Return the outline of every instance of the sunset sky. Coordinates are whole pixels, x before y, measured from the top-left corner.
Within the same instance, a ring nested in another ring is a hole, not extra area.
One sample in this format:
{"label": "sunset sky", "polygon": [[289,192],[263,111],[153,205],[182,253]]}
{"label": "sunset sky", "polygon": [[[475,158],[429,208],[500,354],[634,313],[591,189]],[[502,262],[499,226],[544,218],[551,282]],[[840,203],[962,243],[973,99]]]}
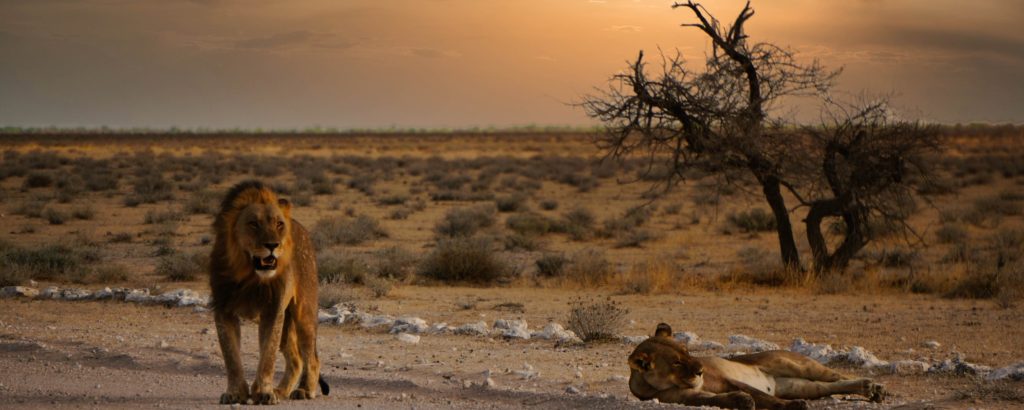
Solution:
{"label": "sunset sky", "polygon": [[[702,62],[707,43],[695,29],[679,27],[693,16],[663,0],[46,0],[0,0],[0,125],[300,128],[317,125],[339,127],[455,127],[548,124],[580,125],[593,123],[572,104],[618,71],[643,48],[649,55],[679,49],[694,63]],[[1024,2],[1017,0],[754,0],[755,15],[747,30],[753,39],[791,47],[807,58],[817,57],[830,67],[845,68],[839,87],[850,92],[894,93],[896,104],[913,117],[942,122],[1024,122]],[[723,20],[732,20],[743,2],[731,0],[707,0],[702,3]]]}

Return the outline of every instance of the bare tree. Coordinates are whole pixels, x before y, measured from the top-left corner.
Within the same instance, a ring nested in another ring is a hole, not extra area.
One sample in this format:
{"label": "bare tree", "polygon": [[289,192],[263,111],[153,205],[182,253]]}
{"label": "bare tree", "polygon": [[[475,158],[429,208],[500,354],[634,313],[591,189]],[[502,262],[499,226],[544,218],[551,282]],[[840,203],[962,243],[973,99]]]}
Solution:
{"label": "bare tree", "polygon": [[[731,25],[726,28],[697,2],[674,3],[673,7],[689,10],[698,22],[684,25],[697,28],[710,39],[713,47],[701,72],[690,71],[681,55],[662,57],[661,72],[649,79],[643,51],[625,72],[613,76],[610,88],[597,96],[587,96],[581,104],[590,116],[603,120],[608,130],[596,141],[609,157],[621,159],[644,155],[650,173],[662,177],[666,190],[683,179],[692,169],[721,176],[725,183],[736,183],[744,174],[756,181],[775,218],[782,262],[786,267],[800,268],[800,259],[789,214],[799,208],[808,208],[805,222],[816,271],[844,269],[855,254],[877,233],[871,231],[872,222],[903,228],[902,232],[914,234],[905,223],[914,204],[914,190],[930,173],[921,158],[937,145],[937,129],[892,118],[884,101],[858,106],[833,103],[828,93],[840,71],[825,70],[819,62],[799,63],[791,51],[766,43],[750,43],[743,27],[754,14],[749,1]],[[825,121],[816,127],[798,127],[793,122],[769,116],[782,97],[815,96],[827,105]],[[823,220],[840,217],[846,227],[840,245],[832,252],[821,229]],[[787,208],[784,190],[796,197],[800,205],[793,209]]]}
{"label": "bare tree", "polygon": [[[939,148],[938,127],[894,118],[886,99],[873,102],[859,105],[847,105],[831,102],[827,106],[822,124],[803,128],[811,149],[807,151],[808,163],[819,168],[807,170],[799,174],[816,177],[817,181],[802,185],[807,191],[807,196],[796,196],[809,209],[804,220],[816,271],[844,270],[852,257],[882,230],[894,230],[906,236],[920,237],[905,221],[917,207],[917,190],[935,182],[930,177],[935,174],[927,158]],[[842,240],[832,252],[829,248],[820,225],[830,216],[842,219]]]}
{"label": "bare tree", "polygon": [[704,72],[696,73],[688,70],[682,55],[663,59],[662,73],[655,79],[648,79],[642,50],[627,72],[613,77],[613,84],[603,95],[587,97],[582,104],[590,116],[601,119],[608,125],[608,133],[597,142],[612,158],[624,158],[639,152],[646,154],[652,166],[663,161],[670,171],[665,181],[667,187],[678,182],[690,168],[727,175],[736,170],[745,170],[756,180],[776,220],[782,261],[786,266],[799,266],[799,257],[783,192],[784,185],[781,173],[787,154],[784,149],[789,134],[768,118],[768,112],[781,97],[825,93],[839,72],[826,70],[816,61],[806,64],[799,63],[790,51],[768,43],[750,43],[744,29],[745,23],[755,14],[748,1],[731,26],[725,27],[698,3],[688,1],[671,7],[689,9],[697,19],[696,23],[683,25],[697,28],[711,40],[713,48],[705,63]]}

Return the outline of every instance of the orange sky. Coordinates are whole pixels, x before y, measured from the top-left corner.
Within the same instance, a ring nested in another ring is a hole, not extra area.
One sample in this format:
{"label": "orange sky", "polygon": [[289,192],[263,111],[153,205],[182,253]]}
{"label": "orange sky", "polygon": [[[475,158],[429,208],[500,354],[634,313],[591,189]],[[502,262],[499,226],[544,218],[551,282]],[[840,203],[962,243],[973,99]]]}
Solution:
{"label": "orange sky", "polygon": [[[683,10],[670,10],[671,1],[637,0],[113,0],[0,0],[0,125],[13,125],[291,128],[317,125],[341,127],[453,127],[591,123],[580,109],[567,105],[605,82],[642,48],[652,56],[658,48],[683,51],[693,62],[702,62],[706,43],[695,30],[678,27],[692,18]],[[1024,2],[1017,0],[754,0],[757,13],[747,30],[752,38],[790,46],[805,56],[821,58],[829,66],[846,68],[839,84],[843,90],[896,94],[896,102],[912,116],[943,122],[1024,122]],[[724,20],[733,18],[743,3],[731,0],[706,0],[705,5]]]}

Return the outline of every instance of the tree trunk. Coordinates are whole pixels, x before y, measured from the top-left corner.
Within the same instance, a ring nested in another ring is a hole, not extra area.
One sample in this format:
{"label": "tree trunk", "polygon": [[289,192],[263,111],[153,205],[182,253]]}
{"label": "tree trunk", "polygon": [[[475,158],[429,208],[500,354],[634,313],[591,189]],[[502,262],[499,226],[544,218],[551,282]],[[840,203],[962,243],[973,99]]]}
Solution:
{"label": "tree trunk", "polygon": [[[813,203],[805,220],[808,241],[812,251],[815,272],[819,274],[830,271],[841,271],[845,270],[853,256],[866,245],[867,241],[863,229],[863,224],[858,214],[850,212],[842,212],[838,200],[827,200]],[[835,252],[830,253],[820,226],[826,216],[842,216],[846,227],[845,238]]]}
{"label": "tree trunk", "polygon": [[761,181],[763,194],[775,217],[782,261],[785,267],[790,268],[800,268],[799,252],[796,246],[788,210],[781,192],[781,186],[779,180],[775,177],[767,177]]}

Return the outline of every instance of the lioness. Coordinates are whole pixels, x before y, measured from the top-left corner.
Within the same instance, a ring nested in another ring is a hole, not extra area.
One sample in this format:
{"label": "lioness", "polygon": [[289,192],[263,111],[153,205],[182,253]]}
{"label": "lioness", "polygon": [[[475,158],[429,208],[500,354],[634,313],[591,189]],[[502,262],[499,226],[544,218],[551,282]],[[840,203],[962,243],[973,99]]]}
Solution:
{"label": "lioness", "polygon": [[[265,185],[256,181],[245,181],[230,188],[213,223],[216,237],[210,260],[209,277],[216,328],[227,372],[227,389],[220,399],[221,404],[246,403],[250,399],[256,404],[277,404],[282,398],[309,399],[316,397],[318,383],[324,395],[329,394],[329,387],[320,377],[320,366],[316,346],[317,327],[318,279],[313,245],[306,229],[290,217],[291,204],[286,200],[280,199]],[[240,354],[240,318],[253,319],[259,316],[259,359],[256,377],[250,388],[245,379]],[[278,347],[283,352],[286,362],[284,376],[275,389],[271,386]]]}
{"label": "lioness", "polygon": [[629,386],[632,393],[641,400],[657,399],[662,402],[699,406],[713,406],[736,409],[766,408],[771,409],[807,409],[807,403],[801,399],[814,399],[836,394],[860,394],[876,402],[881,400],[884,393],[882,386],[874,383],[869,379],[855,379],[836,372],[803,355],[785,351],[771,351],[728,358],[690,356],[686,347],[673,339],[671,326],[662,323],[657,326],[655,335],[638,345],[628,359],[631,371]]}

